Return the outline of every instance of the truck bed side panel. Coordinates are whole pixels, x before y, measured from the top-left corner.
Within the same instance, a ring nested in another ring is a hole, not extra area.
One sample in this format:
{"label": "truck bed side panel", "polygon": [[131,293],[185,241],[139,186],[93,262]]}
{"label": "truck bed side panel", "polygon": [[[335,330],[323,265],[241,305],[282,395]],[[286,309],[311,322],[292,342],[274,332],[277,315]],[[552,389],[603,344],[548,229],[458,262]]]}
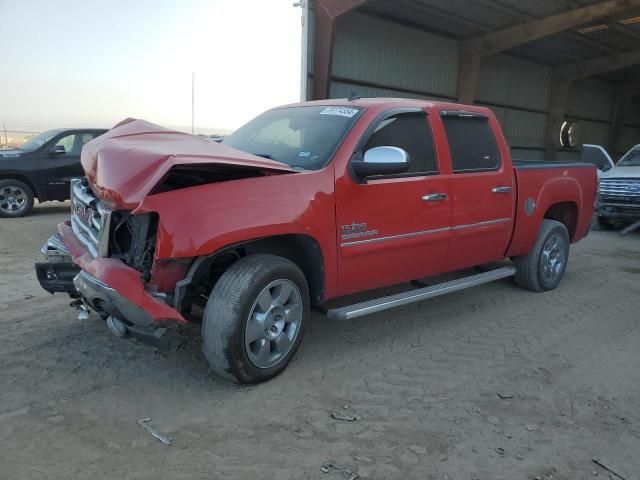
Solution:
{"label": "truck bed side panel", "polygon": [[506,256],[510,257],[527,254],[532,248],[542,221],[547,216],[554,205],[563,204],[571,213],[568,217],[571,242],[574,243],[583,238],[588,233],[594,211],[594,203],[597,187],[597,176],[595,167],[589,164],[575,163],[527,162],[514,162],[517,190],[517,198],[516,219],[513,237]]}

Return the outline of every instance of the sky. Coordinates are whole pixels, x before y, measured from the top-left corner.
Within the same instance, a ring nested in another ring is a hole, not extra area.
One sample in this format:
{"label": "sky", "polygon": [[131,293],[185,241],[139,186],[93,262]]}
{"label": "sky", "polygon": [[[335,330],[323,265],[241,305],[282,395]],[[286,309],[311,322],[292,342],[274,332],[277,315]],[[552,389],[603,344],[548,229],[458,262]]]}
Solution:
{"label": "sky", "polygon": [[0,0],[0,129],[5,123],[7,130],[41,131],[61,127],[110,127],[126,117],[140,118],[172,128],[191,131],[191,73],[195,71],[195,132],[200,133],[234,129],[270,107],[300,101],[301,9],[293,6],[293,0],[117,0],[101,1],[79,0]]}

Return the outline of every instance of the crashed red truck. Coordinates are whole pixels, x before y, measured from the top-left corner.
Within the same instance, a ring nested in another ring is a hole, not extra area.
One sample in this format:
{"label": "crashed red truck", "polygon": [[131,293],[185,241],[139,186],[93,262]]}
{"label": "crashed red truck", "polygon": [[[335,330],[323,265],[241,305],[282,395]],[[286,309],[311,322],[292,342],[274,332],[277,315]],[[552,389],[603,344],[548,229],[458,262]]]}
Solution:
{"label": "crashed red truck", "polygon": [[[239,129],[219,144],[136,120],[125,121],[85,146],[81,157],[86,176],[72,184],[72,216],[42,248],[47,260],[35,266],[44,290],[69,293],[82,313],[94,309],[118,336],[130,335],[161,346],[167,329],[193,321],[202,323],[203,352],[216,375],[238,382],[262,382],[282,372],[298,349],[313,307],[335,320],[351,319],[511,276],[519,286],[538,292],[555,289],[565,272],[570,246],[589,232],[597,186],[595,166],[585,164],[552,162],[513,162],[500,126],[492,111],[482,107],[402,99],[353,99],[303,103],[269,110]],[[350,305],[326,309],[327,301],[360,292],[493,263],[498,265],[456,279]]]}

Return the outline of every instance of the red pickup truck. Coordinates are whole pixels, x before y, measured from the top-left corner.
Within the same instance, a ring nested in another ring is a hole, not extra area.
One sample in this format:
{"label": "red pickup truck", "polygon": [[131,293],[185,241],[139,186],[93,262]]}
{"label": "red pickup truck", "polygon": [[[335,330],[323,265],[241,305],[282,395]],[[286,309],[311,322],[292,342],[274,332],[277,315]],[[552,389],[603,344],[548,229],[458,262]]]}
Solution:
{"label": "red pickup truck", "polygon": [[[261,382],[281,373],[298,349],[312,308],[324,311],[330,319],[346,320],[511,276],[519,286],[538,292],[556,288],[567,266],[570,244],[583,238],[589,232],[597,186],[595,166],[584,163],[513,162],[496,116],[487,108],[417,100],[380,98],[310,102],[272,109],[258,116],[218,144],[137,120],[127,120],[86,145],[81,156],[86,177],[72,181],[72,216],[42,248],[47,260],[35,266],[44,290],[69,293],[85,318],[90,308],[106,319],[110,329],[120,336],[130,335],[157,345],[166,344],[165,330],[192,321],[202,322],[203,352],[216,375],[238,382]],[[354,293],[434,276],[502,260],[497,267],[449,281],[327,310],[326,301]]]}

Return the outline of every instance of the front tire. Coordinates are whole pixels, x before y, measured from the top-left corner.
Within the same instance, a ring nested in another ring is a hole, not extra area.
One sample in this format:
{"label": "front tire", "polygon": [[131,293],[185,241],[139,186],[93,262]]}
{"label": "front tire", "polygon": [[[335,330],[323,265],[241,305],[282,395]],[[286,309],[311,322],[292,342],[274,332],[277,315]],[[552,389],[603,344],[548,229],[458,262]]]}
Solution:
{"label": "front tire", "polygon": [[0,218],[17,218],[25,216],[32,210],[34,203],[34,194],[30,187],[21,181],[12,179],[0,180]]}
{"label": "front tire", "polygon": [[529,254],[515,258],[514,262],[516,269],[514,280],[517,285],[523,288],[538,292],[555,289],[563,277],[568,262],[570,238],[565,225],[557,221],[544,219],[534,245]]}
{"label": "front tire", "polygon": [[275,377],[285,369],[299,348],[310,313],[309,291],[305,276],[297,265],[287,259],[271,255],[260,254],[244,257],[228,268],[215,285],[205,309],[202,328],[203,353],[216,376],[238,383],[259,383]]}

